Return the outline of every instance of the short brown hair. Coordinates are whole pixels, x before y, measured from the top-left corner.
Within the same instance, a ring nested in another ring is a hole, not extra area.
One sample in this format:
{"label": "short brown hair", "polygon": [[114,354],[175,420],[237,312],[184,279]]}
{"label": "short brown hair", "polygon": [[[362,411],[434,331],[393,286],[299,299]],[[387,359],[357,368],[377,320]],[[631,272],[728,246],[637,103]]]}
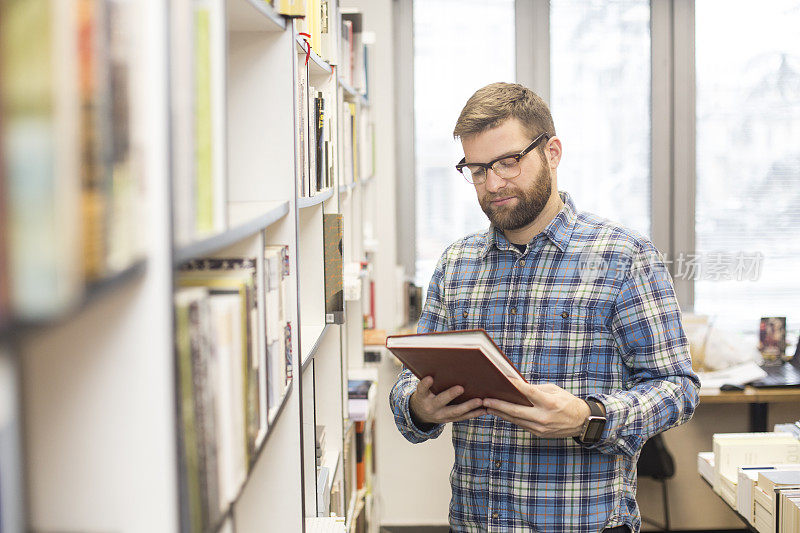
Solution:
{"label": "short brown hair", "polygon": [[501,82],[496,82],[477,90],[469,99],[465,105],[457,121],[453,134],[456,139],[480,133],[498,126],[507,119],[512,117],[518,119],[528,131],[532,138],[543,132],[547,132],[551,137],[556,134],[551,114],[547,105],[538,95],[524,85]]}

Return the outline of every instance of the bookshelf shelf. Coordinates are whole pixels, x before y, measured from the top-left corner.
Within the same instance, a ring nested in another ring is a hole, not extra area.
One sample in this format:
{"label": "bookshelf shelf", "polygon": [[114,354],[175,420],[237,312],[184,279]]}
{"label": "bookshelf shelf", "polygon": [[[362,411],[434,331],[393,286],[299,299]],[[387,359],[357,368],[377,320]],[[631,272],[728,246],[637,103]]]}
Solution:
{"label": "bookshelf shelf", "polygon": [[341,194],[345,194],[350,192],[357,186],[359,182],[350,182],[352,183],[344,184],[339,186],[338,189]]}
{"label": "bookshelf shelf", "polygon": [[41,319],[25,319],[13,320],[4,328],[0,328],[0,339],[24,334],[30,332],[52,327],[65,323],[70,319],[106,296],[141,278],[145,274],[147,266],[147,259],[142,259],[136,261],[129,266],[100,280],[87,284],[83,295],[77,303],[55,316]]}
{"label": "bookshelf shelf", "polygon": [[363,105],[368,105],[368,102],[364,95],[348,84],[342,79],[338,77],[338,82],[343,91],[346,98],[352,101],[361,103]]}
{"label": "bookshelf shelf", "polygon": [[[306,327],[303,331],[303,336],[302,341],[304,346],[303,351],[301,369],[305,370],[309,365],[327,332],[332,328],[330,323],[323,326],[317,326],[311,325]],[[310,346],[306,351],[305,346]],[[310,339],[312,342],[308,343]]]}
{"label": "bookshelf shelf", "polygon": [[228,24],[232,31],[247,31],[278,32],[285,31],[287,26],[286,21],[272,6],[261,0],[229,0],[227,3],[227,10]]}
{"label": "bookshelf shelf", "polygon": [[[271,204],[258,202],[249,207],[259,213],[251,218],[246,222],[241,223],[224,232],[201,240],[186,246],[180,247],[175,251],[173,263],[178,265],[191,259],[207,256],[226,248],[268,227],[288,214],[289,210],[289,201]],[[246,202],[237,202],[235,206],[243,208],[239,212],[247,211]],[[260,210],[268,205],[265,212]]]}
{"label": "bookshelf shelf", "polygon": [[301,197],[297,199],[297,205],[298,209],[302,209],[315,206],[324,202],[332,198],[334,192],[334,188],[328,188],[319,192],[313,196],[307,197]]}
{"label": "bookshelf shelf", "polygon": [[[327,80],[333,73],[333,69],[329,63],[320,57],[318,53],[312,48],[309,55],[308,65],[309,73],[313,85],[318,85]],[[296,36],[296,41],[298,50],[302,55],[306,54],[307,46],[306,41],[302,36]]]}

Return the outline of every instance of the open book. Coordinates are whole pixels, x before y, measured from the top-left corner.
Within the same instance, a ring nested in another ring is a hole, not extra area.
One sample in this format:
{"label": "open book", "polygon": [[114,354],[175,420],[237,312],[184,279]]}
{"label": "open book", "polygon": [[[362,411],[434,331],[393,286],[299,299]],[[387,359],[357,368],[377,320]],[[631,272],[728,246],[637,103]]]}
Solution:
{"label": "open book", "polygon": [[420,379],[430,375],[434,381],[431,391],[438,394],[458,384],[464,388],[464,393],[454,400],[453,404],[462,403],[474,398],[493,398],[528,406],[533,405],[514,383],[515,379],[525,381],[519,372],[491,339],[483,329],[461,330],[422,334],[389,336],[386,341],[387,348],[411,370]]}

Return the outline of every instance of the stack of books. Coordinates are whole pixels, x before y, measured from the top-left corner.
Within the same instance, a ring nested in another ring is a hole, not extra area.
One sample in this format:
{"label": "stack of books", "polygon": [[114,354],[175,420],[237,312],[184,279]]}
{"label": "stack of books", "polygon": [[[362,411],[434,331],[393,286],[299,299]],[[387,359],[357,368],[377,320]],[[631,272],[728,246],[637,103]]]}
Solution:
{"label": "stack of books", "polygon": [[733,507],[736,505],[736,494],[737,472],[740,465],[747,465],[789,463],[800,463],[800,441],[793,435],[779,432],[745,433],[715,434],[713,438],[713,446],[715,465],[714,490]]}
{"label": "stack of books", "polygon": [[751,465],[741,466],[738,470],[736,510],[750,523],[754,523],[754,499],[755,489],[758,483],[760,472],[783,470],[791,470],[800,471],[800,464],[778,464],[776,465]]}
{"label": "stack of books", "polygon": [[779,505],[780,518],[779,529],[782,532],[793,532],[800,531],[800,490],[787,490],[781,493]]}
{"label": "stack of books", "polygon": [[713,438],[713,452],[702,452],[698,454],[698,473],[712,485],[715,492],[760,533],[799,532],[796,519],[800,516],[797,505],[800,500],[800,441],[792,425],[778,425],[775,432],[715,434]]}

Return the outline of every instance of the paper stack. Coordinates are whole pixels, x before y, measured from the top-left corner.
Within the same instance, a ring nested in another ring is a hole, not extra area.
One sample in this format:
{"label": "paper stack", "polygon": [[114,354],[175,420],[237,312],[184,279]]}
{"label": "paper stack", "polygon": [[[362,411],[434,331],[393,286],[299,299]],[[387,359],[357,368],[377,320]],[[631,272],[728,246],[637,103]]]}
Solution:
{"label": "paper stack", "polygon": [[800,464],[779,464],[777,465],[750,465],[742,466],[738,469],[737,496],[736,510],[750,523],[754,523],[754,491],[758,481],[759,473],[764,471],[785,470],[800,470]]}
{"label": "paper stack", "polygon": [[[758,481],[754,491],[754,524],[759,533],[782,533],[775,531],[776,522],[781,524],[780,509],[781,496],[784,491],[800,489],[800,470],[765,470],[758,473]],[[789,529],[788,532],[798,531]]]}

